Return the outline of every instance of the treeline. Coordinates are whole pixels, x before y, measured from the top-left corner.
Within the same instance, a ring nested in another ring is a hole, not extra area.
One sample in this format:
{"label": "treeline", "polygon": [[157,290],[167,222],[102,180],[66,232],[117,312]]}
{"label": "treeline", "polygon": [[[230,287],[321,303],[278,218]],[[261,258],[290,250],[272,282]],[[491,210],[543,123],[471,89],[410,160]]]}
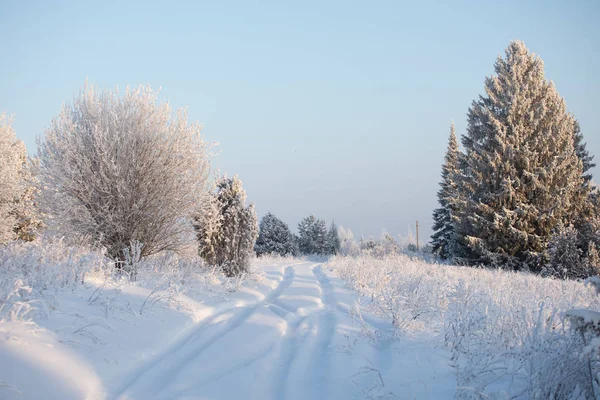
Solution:
{"label": "treeline", "polygon": [[269,212],[262,219],[260,225],[260,232],[254,248],[257,255],[274,254],[284,256],[313,255],[334,255],[340,253],[341,243],[338,230],[334,221],[328,229],[324,220],[311,215],[303,219],[298,225],[298,235],[293,234],[289,229],[288,225]]}
{"label": "treeline", "polygon": [[0,115],[0,245],[15,240],[34,240],[42,231],[44,236],[61,238],[72,244],[84,243],[103,249],[119,270],[135,275],[133,266],[141,259],[165,251],[198,253],[210,266],[219,266],[227,276],[239,275],[247,271],[255,249],[258,254],[273,253],[284,255],[314,254],[323,255],[336,254],[341,246],[335,224],[328,230],[323,220],[310,216],[300,222],[298,236],[292,235],[286,225],[271,214],[266,215],[259,227],[254,205],[246,205],[246,194],[239,178],[217,177],[210,180],[209,145],[202,137],[200,124],[188,123],[186,110],[173,111],[167,103],[158,103],[157,94],[149,88],[127,89],[122,95],[111,91],[97,92],[93,86],[86,85],[70,104],[66,104],[39,141],[37,154],[29,159],[23,142],[16,138],[11,121],[4,114]]}
{"label": "treeline", "polygon": [[24,143],[17,139],[6,115],[0,115],[0,245],[15,240],[33,240],[43,232],[44,236],[61,238],[72,244],[85,243],[104,250],[119,270],[134,273],[131,268],[139,260],[163,251],[184,252],[198,252],[208,264],[221,266],[227,275],[237,275],[247,270],[258,233],[258,221],[252,205],[246,206],[246,197],[240,179],[223,177],[210,180],[209,145],[202,136],[200,124],[188,123],[186,110],[173,111],[167,103],[159,103],[155,92],[148,88],[128,89],[122,94],[110,91],[98,92],[87,84],[70,104],[66,104],[39,141],[37,154],[28,159]]}
{"label": "treeline", "polygon": [[597,274],[600,231],[599,193],[592,183],[590,171],[595,165],[588,151],[578,122],[568,109],[552,83],[545,79],[543,60],[528,50],[522,42],[514,41],[508,46],[504,57],[498,57],[494,66],[495,74],[485,79],[485,94],[473,102],[467,113],[468,126],[460,148],[452,125],[438,194],[439,208],[434,211],[433,251],[440,257],[458,264],[481,265],[538,272],[548,275],[577,278]]}

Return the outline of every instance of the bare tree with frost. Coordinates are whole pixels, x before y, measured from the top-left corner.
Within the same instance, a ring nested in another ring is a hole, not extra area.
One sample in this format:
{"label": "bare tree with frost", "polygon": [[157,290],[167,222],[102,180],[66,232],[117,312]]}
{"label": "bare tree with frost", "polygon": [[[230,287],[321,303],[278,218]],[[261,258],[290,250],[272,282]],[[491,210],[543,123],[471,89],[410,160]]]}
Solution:
{"label": "bare tree with frost", "polygon": [[229,178],[225,177],[218,181],[216,187],[217,191],[208,202],[204,212],[197,216],[195,220],[195,226],[199,243],[199,254],[211,265],[221,267],[227,276],[236,276],[248,271],[250,261],[258,234],[258,222],[253,204],[246,206],[246,193],[242,186],[242,182],[237,177]]}
{"label": "bare tree with frost", "polygon": [[351,229],[340,226],[338,230],[340,241],[340,254],[344,256],[357,256],[360,252],[360,248],[357,242],[355,241],[353,233]]}
{"label": "bare tree with frost", "polygon": [[15,239],[32,240],[41,223],[35,212],[33,200],[33,192],[31,170],[28,160],[27,153],[24,143],[16,138],[15,132],[12,128],[12,121],[4,114],[0,114],[0,244]]}
{"label": "bare tree with frost", "polygon": [[586,200],[583,182],[583,168],[574,146],[574,121],[552,83],[545,79],[542,59],[528,51],[523,42],[515,41],[508,46],[505,58],[499,57],[495,64],[495,75],[485,80],[486,94],[473,103],[468,114],[468,129],[462,140],[466,153],[466,177],[461,183],[462,197],[468,198],[467,208],[462,210],[460,230],[472,253],[471,262],[479,262],[517,269],[524,268],[538,270],[544,262],[543,255],[555,227],[561,224],[568,226],[577,216]]}
{"label": "bare tree with frost", "polygon": [[48,223],[52,230],[68,238],[89,237],[92,241],[105,247],[109,256],[119,262],[125,260],[125,251],[134,243],[141,244],[140,258],[166,250],[179,251],[195,239],[191,219],[207,194],[208,160],[208,146],[201,135],[201,125],[188,123],[186,110],[180,110],[174,113],[168,103],[158,103],[157,93],[146,87],[127,88],[123,94],[111,91],[98,92],[94,87],[86,85],[71,103],[67,104],[38,143],[40,205],[48,216]]}

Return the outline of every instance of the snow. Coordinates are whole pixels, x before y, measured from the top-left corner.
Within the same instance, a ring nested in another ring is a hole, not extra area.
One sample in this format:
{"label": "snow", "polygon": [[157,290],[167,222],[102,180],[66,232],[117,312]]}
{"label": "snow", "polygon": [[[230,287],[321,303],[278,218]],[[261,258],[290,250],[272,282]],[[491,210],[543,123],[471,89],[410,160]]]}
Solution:
{"label": "snow", "polygon": [[584,324],[590,324],[596,326],[600,326],[600,312],[592,310],[584,309],[576,309],[570,310],[566,313],[567,316],[580,319]]}
{"label": "snow", "polygon": [[241,282],[226,281],[216,275],[207,277],[203,282],[188,280],[186,291],[163,297],[149,284],[112,279],[107,280],[92,274],[82,284],[70,286],[57,292],[47,312],[31,314],[33,319],[0,319],[0,398],[5,399],[28,399],[49,398],[72,399],[320,399],[387,398],[393,395],[411,398],[453,398],[456,385],[449,352],[433,345],[427,335],[395,339],[391,322],[370,313],[358,312],[356,304],[362,300],[326,264],[289,259],[267,259],[258,260],[263,273]]}

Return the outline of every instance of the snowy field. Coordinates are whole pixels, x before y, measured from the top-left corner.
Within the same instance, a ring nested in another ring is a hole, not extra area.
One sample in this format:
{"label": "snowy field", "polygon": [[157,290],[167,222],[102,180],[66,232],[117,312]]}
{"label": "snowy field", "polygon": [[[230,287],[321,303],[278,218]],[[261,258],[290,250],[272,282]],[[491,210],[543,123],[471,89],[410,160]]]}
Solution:
{"label": "snowy field", "polygon": [[600,304],[592,290],[577,282],[550,280],[523,274],[433,265],[401,255],[381,259],[365,256],[320,262],[292,259],[261,258],[244,279],[227,279],[217,272],[199,269],[199,261],[169,256],[155,257],[137,266],[136,280],[114,275],[112,264],[95,252],[71,249],[56,243],[52,245],[12,245],[0,253],[1,280],[0,291],[0,399],[404,399],[495,398],[563,398],[583,396],[586,381],[581,369],[580,344],[565,326],[561,312],[571,308],[597,308]]}
{"label": "snowy field", "polygon": [[[134,283],[109,275],[110,265],[98,255],[61,248],[46,249],[29,245],[3,253],[1,261],[6,276],[14,277],[10,283],[3,278],[2,321],[0,325],[0,399],[81,399],[85,398],[150,399],[308,399],[387,398],[393,393],[400,398],[452,398],[454,391],[454,376],[449,364],[450,352],[432,347],[427,338],[398,341],[375,339],[369,333],[380,332],[393,337],[390,321],[366,314],[359,318],[354,310],[357,298],[327,265],[291,259],[261,259],[250,276],[242,282],[223,278],[215,272],[193,270],[193,265],[174,258],[159,258],[139,267],[138,279]],[[22,267],[39,264],[34,272]]]}

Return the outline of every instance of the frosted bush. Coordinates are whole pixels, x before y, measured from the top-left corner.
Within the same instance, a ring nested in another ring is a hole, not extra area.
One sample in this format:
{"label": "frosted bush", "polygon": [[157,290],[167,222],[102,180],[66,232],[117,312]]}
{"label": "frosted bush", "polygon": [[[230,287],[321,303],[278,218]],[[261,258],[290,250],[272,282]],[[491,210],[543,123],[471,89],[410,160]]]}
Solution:
{"label": "frosted bush", "polygon": [[[530,274],[504,271],[432,264],[401,254],[380,258],[367,255],[356,257],[339,257],[332,261],[340,276],[364,297],[362,306],[391,320],[399,333],[426,332],[434,334],[439,344],[448,348],[457,374],[457,396],[461,398],[480,398],[491,395],[519,398],[558,399],[591,397],[587,359],[581,355],[583,347],[581,337],[571,329],[569,319],[565,318],[565,311],[572,309],[599,309],[600,302],[593,290],[580,282],[543,278]],[[600,367],[592,362],[593,374],[600,372]]]}
{"label": "frosted bush", "polygon": [[57,308],[57,295],[60,290],[73,287],[84,282],[86,274],[104,274],[111,263],[100,251],[93,251],[85,247],[67,247],[60,239],[55,241],[13,242],[6,246],[0,247],[0,275],[2,279],[0,283],[0,319],[6,319],[8,314],[13,313],[11,319],[24,319],[25,315],[21,313],[21,318],[15,318],[14,307],[19,307],[23,310],[27,303],[28,313],[35,307],[38,312],[48,311]]}
{"label": "frosted bush", "polygon": [[119,293],[123,285],[132,284],[149,289],[149,294],[144,304],[136,311],[142,312],[158,302],[179,304],[180,295],[190,290],[207,291],[212,292],[218,297],[220,292],[236,291],[245,279],[261,280],[264,274],[256,265],[252,266],[247,273],[234,279],[225,277],[220,270],[208,267],[199,256],[181,256],[171,252],[165,252],[140,259],[139,254],[139,245],[133,244],[126,252],[125,268],[115,269],[113,260],[106,256],[104,252],[83,245],[77,246],[68,246],[61,240],[42,239],[32,242],[16,241],[0,248],[0,323],[8,321],[27,321],[39,314],[46,315],[59,307],[58,300],[61,291],[72,290],[91,283],[92,293],[87,301],[91,304],[99,304],[104,307],[106,316],[111,315],[113,309],[120,304]]}

